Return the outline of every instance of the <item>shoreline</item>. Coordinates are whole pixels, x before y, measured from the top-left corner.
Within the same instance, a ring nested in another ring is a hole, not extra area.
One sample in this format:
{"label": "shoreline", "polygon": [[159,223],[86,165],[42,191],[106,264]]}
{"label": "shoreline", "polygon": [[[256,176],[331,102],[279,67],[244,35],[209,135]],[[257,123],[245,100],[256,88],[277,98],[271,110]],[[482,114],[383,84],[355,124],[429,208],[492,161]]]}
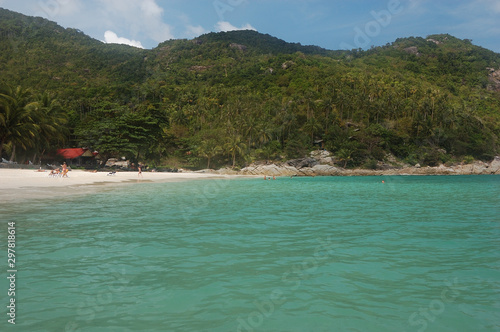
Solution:
{"label": "shoreline", "polygon": [[89,194],[109,190],[116,190],[125,186],[144,183],[160,183],[210,179],[258,178],[265,176],[290,177],[303,176],[404,176],[493,175],[500,175],[500,156],[488,163],[477,161],[471,164],[450,166],[441,165],[434,167],[423,167],[411,166],[373,170],[367,169],[346,169],[328,164],[319,163],[313,166],[295,167],[285,163],[253,164],[238,171],[228,168],[216,170],[204,170],[189,172],[170,173],[166,172],[142,172],[142,178],[135,172],[117,172],[112,176],[107,171],[101,172],[95,172],[80,170],[73,170],[69,172],[67,178],[49,176],[49,171],[39,171],[35,169],[0,168],[0,202],[9,203],[32,199],[48,199]]}
{"label": "shoreline", "polygon": [[22,201],[28,199],[50,199],[70,196],[83,195],[98,192],[105,190],[113,190],[134,184],[149,183],[160,183],[175,182],[208,179],[231,179],[243,177],[253,177],[251,176],[242,176],[215,174],[207,174],[191,172],[174,173],[158,172],[143,172],[140,178],[137,172],[117,172],[113,175],[108,175],[110,172],[92,172],[80,170],[74,170],[69,172],[67,178],[59,177],[49,177],[49,171],[39,171],[35,169],[26,169],[0,168],[0,201],[6,203]]}
{"label": "shoreline", "polygon": [[397,167],[393,166],[385,165],[384,169],[364,169],[360,168],[352,169],[347,169],[339,167],[332,163],[322,163],[320,158],[305,160],[310,163],[301,167],[300,162],[298,166],[291,165],[290,162],[280,163],[258,164],[254,164],[244,168],[239,171],[235,171],[227,168],[218,170],[204,170],[199,172],[211,174],[232,175],[276,176],[404,176],[449,175],[500,175],[500,156],[496,156],[491,162],[476,161],[470,164],[461,164],[450,166],[441,165],[433,167],[428,166],[424,167],[406,165]]}

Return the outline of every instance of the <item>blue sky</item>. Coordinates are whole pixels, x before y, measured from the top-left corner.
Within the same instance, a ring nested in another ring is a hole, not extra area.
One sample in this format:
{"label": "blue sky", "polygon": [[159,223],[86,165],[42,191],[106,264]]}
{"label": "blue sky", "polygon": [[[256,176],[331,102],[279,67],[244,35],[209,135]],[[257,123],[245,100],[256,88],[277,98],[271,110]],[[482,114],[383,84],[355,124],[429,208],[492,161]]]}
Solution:
{"label": "blue sky", "polygon": [[289,42],[298,42],[304,45],[315,45],[334,50],[340,49],[361,48],[384,45],[400,37],[418,36],[425,37],[430,34],[447,33],[463,39],[471,39],[473,43],[500,53],[500,0],[290,0],[0,0],[0,7],[32,16],[41,16],[56,22],[62,26],[80,29],[88,35],[100,41],[125,43],[146,48],[154,48],[161,42],[169,39],[192,38],[207,32],[240,29],[253,29],[282,39]]}

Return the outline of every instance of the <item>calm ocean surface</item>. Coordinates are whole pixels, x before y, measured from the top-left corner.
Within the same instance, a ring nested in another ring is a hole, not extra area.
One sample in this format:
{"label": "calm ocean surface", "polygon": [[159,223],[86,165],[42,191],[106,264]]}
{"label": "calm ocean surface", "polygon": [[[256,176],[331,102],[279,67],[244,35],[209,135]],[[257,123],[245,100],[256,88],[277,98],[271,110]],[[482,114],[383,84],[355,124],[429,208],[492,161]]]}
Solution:
{"label": "calm ocean surface", "polygon": [[17,233],[16,327],[8,325],[6,311],[8,285],[5,267],[0,283],[3,311],[0,331],[272,331],[281,332],[304,331],[500,331],[500,176],[395,177],[335,177],[260,179],[210,180],[170,183],[150,183],[125,186],[115,190],[106,187],[102,193],[31,202],[13,205],[0,204],[2,212],[1,247],[6,262],[7,221],[16,221]]}

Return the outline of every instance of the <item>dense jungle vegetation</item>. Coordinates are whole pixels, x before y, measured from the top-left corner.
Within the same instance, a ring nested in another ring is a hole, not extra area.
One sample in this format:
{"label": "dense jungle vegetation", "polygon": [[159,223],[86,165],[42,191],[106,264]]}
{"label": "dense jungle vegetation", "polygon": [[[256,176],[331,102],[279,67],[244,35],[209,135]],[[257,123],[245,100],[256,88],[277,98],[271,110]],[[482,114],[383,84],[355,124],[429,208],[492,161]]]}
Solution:
{"label": "dense jungle vegetation", "polygon": [[0,156],[20,162],[39,160],[54,155],[55,149],[65,147],[90,147],[106,158],[123,156],[132,160],[167,166],[196,168],[230,166],[240,167],[257,160],[280,160],[301,157],[319,146],[333,152],[338,159],[350,167],[372,167],[389,155],[411,164],[436,165],[441,163],[475,159],[490,160],[498,153],[498,137],[500,133],[500,87],[490,80],[491,71],[500,69],[500,55],[449,35],[402,38],[392,43],[368,50],[336,51],[290,43],[253,31],[240,31],[207,34],[192,40],[168,40],[151,50],[101,43],[74,29],[66,29],[45,19],[29,17],[0,8]]}

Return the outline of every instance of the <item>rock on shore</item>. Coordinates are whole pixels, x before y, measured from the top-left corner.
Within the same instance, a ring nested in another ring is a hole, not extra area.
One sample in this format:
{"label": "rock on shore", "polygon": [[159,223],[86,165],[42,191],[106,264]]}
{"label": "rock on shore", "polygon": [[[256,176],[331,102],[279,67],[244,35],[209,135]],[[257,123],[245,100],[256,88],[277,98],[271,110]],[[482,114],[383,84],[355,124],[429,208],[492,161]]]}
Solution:
{"label": "rock on shore", "polygon": [[479,161],[469,164],[462,164],[451,166],[440,165],[435,167],[420,167],[420,165],[410,166],[392,166],[384,165],[383,169],[346,169],[341,167],[335,166],[333,157],[328,156],[325,154],[314,154],[313,151],[310,158],[306,158],[287,161],[282,163],[258,164],[253,164],[244,168],[239,171],[235,171],[230,169],[223,169],[213,172],[219,174],[227,174],[279,176],[359,176],[382,175],[477,175],[500,174],[500,156],[495,157],[490,163]]}

